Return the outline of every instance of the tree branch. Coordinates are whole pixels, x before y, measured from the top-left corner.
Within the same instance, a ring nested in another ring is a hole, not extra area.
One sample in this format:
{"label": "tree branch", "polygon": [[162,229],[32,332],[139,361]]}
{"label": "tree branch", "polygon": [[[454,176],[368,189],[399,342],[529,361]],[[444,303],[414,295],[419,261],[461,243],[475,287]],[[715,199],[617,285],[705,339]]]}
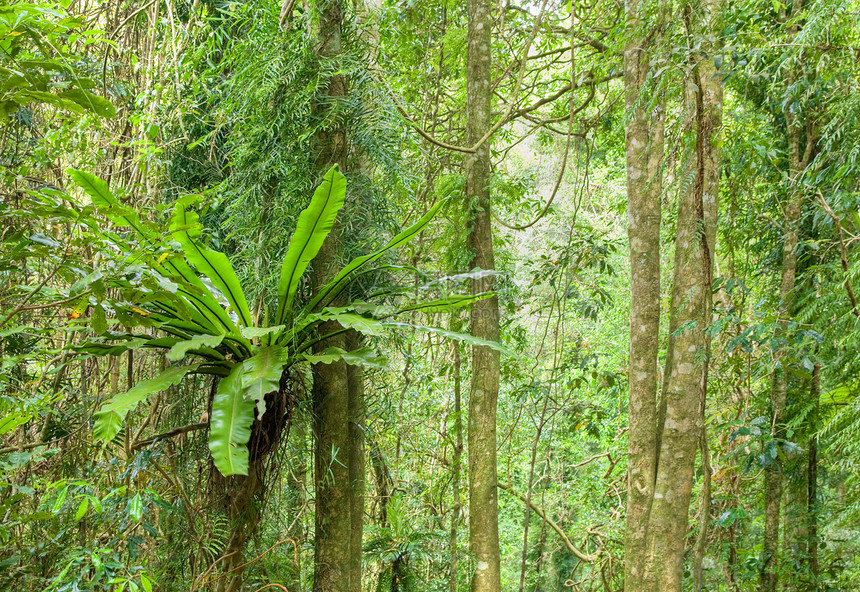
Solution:
{"label": "tree branch", "polygon": [[569,551],[578,558],[583,561],[589,563],[593,563],[600,557],[600,553],[590,554],[585,553],[576,548],[558,524],[548,517],[544,511],[533,502],[507,485],[499,482],[496,486],[514,495],[524,502],[556,532],[562,540]]}
{"label": "tree branch", "polygon": [[140,442],[136,442],[131,448],[132,451],[136,451],[144,448],[159,440],[168,438],[188,432],[202,430],[209,427],[209,421],[182,426]]}

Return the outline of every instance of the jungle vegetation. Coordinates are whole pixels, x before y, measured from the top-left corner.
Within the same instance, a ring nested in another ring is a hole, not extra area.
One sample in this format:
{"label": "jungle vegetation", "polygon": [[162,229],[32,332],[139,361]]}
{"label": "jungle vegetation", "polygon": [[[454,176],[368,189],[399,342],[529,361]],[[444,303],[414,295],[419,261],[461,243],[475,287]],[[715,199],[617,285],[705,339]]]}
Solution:
{"label": "jungle vegetation", "polygon": [[346,592],[820,592],[857,590],[860,576],[860,307],[860,3],[856,0],[464,0],[33,0],[0,7],[0,590],[70,592],[279,591]]}

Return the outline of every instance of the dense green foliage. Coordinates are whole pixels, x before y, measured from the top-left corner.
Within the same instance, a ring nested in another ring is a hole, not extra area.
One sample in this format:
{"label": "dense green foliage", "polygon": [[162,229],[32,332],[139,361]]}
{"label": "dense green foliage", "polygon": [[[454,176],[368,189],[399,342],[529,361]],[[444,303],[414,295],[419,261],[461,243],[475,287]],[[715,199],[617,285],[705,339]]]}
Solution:
{"label": "dense green foliage", "polygon": [[[503,352],[497,425],[500,525],[503,590],[623,590],[626,489],[629,274],[624,149],[623,47],[631,31],[617,2],[502,4],[494,18],[494,127],[491,142],[495,270],[469,269],[470,205],[464,197],[466,4],[449,0],[344,4],[344,50],[335,60],[317,55],[322,0],[299,3],[162,0],[139,3],[92,1],[0,6],[0,590],[215,590],[227,577],[224,560],[236,530],[235,485],[259,461],[261,484],[250,503],[244,589],[311,590],[314,552],[314,470],[314,433],[313,366],[342,361],[365,370],[364,591],[467,591],[474,566],[469,554],[465,438],[471,347],[491,347]],[[663,298],[668,301],[679,196],[694,181],[683,173],[696,138],[682,104],[684,67],[694,58],[713,62],[725,84],[719,228],[715,258],[705,418],[709,459],[698,458],[689,526],[690,565],[696,539],[705,524],[704,590],[758,590],[763,561],[765,469],[784,475],[778,577],[786,590],[852,590],[860,578],[860,397],[860,310],[854,291],[860,284],[860,6],[856,0],[811,0],[790,5],[745,1],[721,4],[716,56],[683,23],[700,4],[661,3],[667,14],[648,80],[648,94],[666,119],[662,241]],[[492,273],[501,311],[500,344],[469,336],[468,318],[473,281]],[[798,223],[797,272],[788,319],[779,315],[788,203],[798,194],[802,201]],[[343,126],[349,147],[342,167],[317,176],[320,137]],[[307,273],[328,236],[340,241],[333,281],[314,290]],[[776,426],[770,397],[774,372],[788,377],[786,420]],[[362,336],[360,348],[321,348],[332,327]],[[348,97],[333,101],[326,88],[334,74],[349,80]],[[800,128],[801,170],[791,170],[792,126]],[[693,569],[685,570],[685,587],[695,587]]]}

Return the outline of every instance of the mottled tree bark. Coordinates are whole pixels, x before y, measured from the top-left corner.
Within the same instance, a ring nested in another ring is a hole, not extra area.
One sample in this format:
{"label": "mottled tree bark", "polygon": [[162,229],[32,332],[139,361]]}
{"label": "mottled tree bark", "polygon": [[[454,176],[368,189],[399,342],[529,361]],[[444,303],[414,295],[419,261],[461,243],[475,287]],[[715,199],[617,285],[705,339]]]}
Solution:
{"label": "mottled tree bark", "polygon": [[[347,365],[341,360],[328,364],[317,364],[313,370],[315,502],[314,575],[313,592],[354,592],[351,584],[352,518],[352,483],[350,471],[351,452],[349,379]],[[321,59],[337,59],[342,53],[343,9],[339,0],[324,0],[318,6],[319,15],[318,54]],[[342,125],[334,125],[316,134],[316,170],[321,175],[336,163],[344,170],[347,152],[346,133]],[[339,229],[336,225],[327,238],[314,261],[311,279],[314,289],[318,289],[332,279],[338,267]],[[344,75],[338,74],[328,79],[325,93],[328,100],[322,100],[313,108],[320,114],[332,104],[345,99],[348,92],[348,81]],[[340,333],[314,346],[317,351],[330,347],[346,348],[346,337]],[[341,328],[336,322],[328,322],[319,330],[325,335]]]}
{"label": "mottled tree bark", "polygon": [[651,103],[646,83],[649,74],[654,40],[646,42],[647,22],[640,18],[640,11],[646,10],[640,0],[627,0],[625,10],[631,32],[624,53],[625,101],[629,119],[625,135],[627,177],[629,257],[631,273],[629,379],[628,488],[625,540],[625,589],[629,592],[642,591],[646,550],[646,535],[656,467],[657,415],[657,360],[659,345],[660,294],[660,236],[662,184],[661,165],[664,147],[664,125],[661,100]]}
{"label": "mottled tree bark", "polygon": [[[469,401],[468,436],[470,546],[476,562],[472,582],[472,592],[500,592],[500,567],[496,459],[496,416],[500,366],[499,352],[487,347],[472,346],[472,376]],[[466,125],[467,144],[474,145],[489,131],[491,121],[492,76],[491,67],[493,4],[490,0],[468,0],[467,92]],[[465,193],[472,220],[468,243],[473,253],[472,268],[495,269],[491,218],[489,141],[485,141],[476,152],[465,157]],[[497,298],[493,297],[471,304],[471,334],[477,337],[495,341],[499,340],[499,311]],[[492,289],[492,276],[473,281],[472,290],[477,293]]]}
{"label": "mottled tree bark", "polygon": [[[642,440],[656,446],[656,468],[644,536],[646,545],[643,580],[627,589],[681,592],[686,538],[689,525],[688,519],[697,450],[704,427],[703,418],[709,347],[707,328],[711,320],[712,303],[711,292],[714,247],[718,206],[719,178],[719,138],[722,110],[722,82],[709,59],[703,59],[691,46],[684,100],[685,108],[695,135],[690,139],[682,175],[692,180],[679,197],[669,323],[669,333],[661,405],[657,418],[656,437]],[[694,35],[707,34],[711,48],[715,46],[710,24],[719,5],[714,1],[700,4],[701,14],[693,14],[693,6],[686,7],[687,29]],[[647,470],[643,452],[638,452],[643,472]],[[634,562],[631,569],[641,569],[641,563]],[[639,526],[635,524],[627,528],[629,533]]]}
{"label": "mottled tree bark", "polygon": [[694,176],[690,189],[680,196],[678,215],[670,315],[670,330],[664,382],[664,415],[658,453],[658,466],[647,533],[648,555],[645,571],[647,589],[680,592],[682,588],[683,568],[690,501],[698,442],[703,428],[702,401],[704,397],[708,344],[706,330],[711,318],[711,283],[719,178],[717,137],[720,128],[722,101],[722,82],[714,73],[710,60],[702,60],[692,66],[685,87],[685,104],[696,129],[695,144],[687,155],[688,169],[684,174]]}
{"label": "mottled tree bark", "polygon": [[[351,519],[350,504],[351,500],[349,462],[349,410],[347,368],[343,360],[328,364],[317,364],[314,369],[314,385],[315,489],[314,592],[351,592],[350,584]],[[342,335],[325,341],[325,346],[344,347]]]}
{"label": "mottled tree bark", "polygon": [[228,510],[231,527],[230,535],[223,553],[224,560],[221,566],[223,572],[218,580],[218,584],[216,588],[218,592],[236,592],[241,589],[243,581],[243,550],[249,535],[253,533],[259,519],[259,511],[254,499],[259,490],[261,475],[257,472],[261,469],[258,463],[252,462],[249,466],[248,476],[235,476],[223,478],[227,492]]}

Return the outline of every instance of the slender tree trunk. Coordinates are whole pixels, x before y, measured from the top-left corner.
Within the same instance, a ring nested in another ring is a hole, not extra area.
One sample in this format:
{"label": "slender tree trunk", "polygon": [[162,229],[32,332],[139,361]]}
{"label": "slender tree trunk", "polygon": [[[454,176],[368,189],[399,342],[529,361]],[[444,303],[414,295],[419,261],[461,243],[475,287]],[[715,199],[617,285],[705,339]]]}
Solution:
{"label": "slender tree trunk", "polygon": [[[498,518],[496,447],[496,414],[499,385],[500,357],[498,352],[487,347],[472,346],[472,377],[469,403],[468,436],[470,544],[475,561],[475,569],[472,581],[472,592],[499,592],[501,587]],[[492,88],[491,53],[492,49],[493,3],[489,0],[468,0],[467,93],[466,133],[468,145],[475,145],[490,128]],[[490,157],[488,140],[465,158],[465,194],[473,222],[467,243],[473,252],[472,268],[495,269],[490,208]],[[471,333],[476,337],[495,341],[499,340],[499,317],[498,298],[492,297],[472,304]],[[492,276],[473,281],[472,289],[476,293],[492,289]]]}
{"label": "slender tree trunk", "polygon": [[[533,492],[534,478],[538,445],[541,439],[543,428],[546,422],[546,418],[550,397],[545,397],[544,402],[534,438],[532,444],[529,468],[528,481],[528,486],[525,501],[525,506],[523,520],[523,542],[521,556],[519,592],[524,592],[526,575],[528,560],[529,538],[529,529],[531,517],[531,501]],[[558,339],[557,330],[556,332],[556,342]]]}
{"label": "slender tree trunk", "polygon": [[[351,458],[349,377],[346,364],[342,360],[327,364],[319,364],[314,367],[313,382],[315,457],[315,502],[314,577],[313,592],[352,592],[351,576],[353,564],[350,558],[354,543],[351,535],[353,494],[350,470]],[[319,37],[318,54],[321,59],[337,59],[342,53],[343,8],[339,0],[323,0],[319,5]],[[318,132],[316,138],[316,170],[320,175],[336,163],[344,170],[347,152],[346,132],[342,126],[336,125]],[[311,279],[315,290],[324,285],[335,275],[338,262],[339,230],[336,226],[327,238],[314,261]],[[326,99],[313,107],[321,114],[333,103],[345,100],[348,92],[348,81],[344,75],[336,74],[327,81]],[[328,347],[346,348],[345,335],[339,334],[317,345],[316,350]],[[331,321],[321,328],[321,332],[330,333],[341,327]]]}
{"label": "slender tree trunk", "polygon": [[[365,457],[364,434],[365,417],[364,400],[364,377],[362,368],[358,366],[347,366],[350,416],[349,427],[349,469],[351,490],[350,509],[351,516],[350,547],[350,592],[361,592],[363,550],[362,552],[365,497]],[[359,335],[354,331],[349,331],[346,336],[347,351],[357,349],[361,346]]]}
{"label": "slender tree trunk", "polygon": [[461,519],[462,504],[461,493],[461,476],[462,454],[464,447],[461,396],[461,370],[460,347],[459,342],[453,341],[453,350],[454,407],[455,443],[452,458],[452,490],[453,506],[449,537],[449,592],[457,592],[458,586],[458,571],[459,557],[458,553],[459,523]]}
{"label": "slender tree trunk", "polygon": [[[688,518],[697,449],[704,427],[703,414],[709,345],[707,328],[711,320],[711,288],[719,186],[719,137],[722,109],[722,82],[709,59],[701,59],[691,47],[689,77],[685,82],[685,106],[695,130],[695,138],[686,158],[688,165],[683,173],[692,178],[689,190],[683,193],[679,200],[671,301],[669,334],[664,385],[656,478],[646,537],[648,547],[645,571],[645,589],[675,592],[682,590],[686,535],[689,527]],[[709,25],[718,7],[717,2],[705,2],[703,15],[693,15],[691,6],[685,9],[688,31],[695,32],[703,21],[705,34],[711,34]]]}
{"label": "slender tree trunk", "polygon": [[288,578],[285,582],[288,592],[302,592],[302,582],[301,556],[305,538],[305,532],[301,514],[305,505],[305,478],[307,471],[308,457],[306,453],[307,437],[307,430],[304,418],[294,417],[291,426],[291,437],[298,451],[293,457],[294,461],[292,469],[287,476],[287,486],[288,504],[286,510],[287,519],[291,522],[286,534],[293,542],[292,555],[292,561],[290,561]]}
{"label": "slender tree trunk", "polygon": [[645,8],[640,0],[628,0],[625,7],[626,17],[633,31],[624,51],[625,104],[630,118],[625,133],[627,177],[629,255],[631,279],[629,378],[628,489],[625,540],[625,589],[629,592],[642,592],[646,550],[646,535],[656,467],[657,415],[657,360],[659,345],[660,294],[660,238],[663,146],[664,125],[661,101],[651,107],[646,82],[650,67],[652,42],[647,44],[645,26],[638,13]]}
{"label": "slender tree trunk", "polygon": [[[348,381],[346,364],[342,360],[328,364],[319,364],[314,369],[315,482],[316,504],[315,512],[314,571],[313,591],[318,592],[350,592],[350,562],[352,545],[351,530],[352,523],[349,460],[350,455]],[[344,348],[344,340],[335,338],[327,341],[325,345]]]}
{"label": "slender tree trunk", "polygon": [[[797,182],[807,159],[801,155],[802,124],[791,108],[792,101],[787,101],[784,110],[787,132],[789,175],[789,200],[785,210],[785,232],[783,249],[782,272],[778,310],[779,322],[782,332],[786,329],[792,313],[797,264],[796,250],[798,243],[798,229],[802,206],[802,192]],[[779,466],[769,465],[765,470],[764,496],[765,500],[765,523],[761,577],[761,592],[775,592],[777,588],[779,556],[779,529],[783,488],[782,472]],[[785,360],[785,352],[777,350],[774,355],[774,368],[771,381],[772,435],[774,440],[783,438],[787,395],[787,378],[782,366]],[[793,39],[798,31],[797,25],[791,25],[788,38]],[[795,14],[802,8],[802,0],[795,0],[793,10]],[[788,86],[793,80],[794,74],[789,72]],[[807,146],[811,146],[810,138]]]}
{"label": "slender tree trunk", "polygon": [[231,533],[223,554],[224,560],[221,566],[223,571],[219,578],[217,588],[218,592],[236,592],[241,589],[243,580],[243,551],[247,538],[254,532],[259,518],[259,514],[254,499],[258,492],[260,484],[259,464],[255,462],[250,462],[248,476],[235,476],[224,478],[228,494],[228,508],[231,527]]}
{"label": "slender tree trunk", "polygon": [[817,440],[820,388],[820,364],[815,364],[813,371],[812,386],[810,394],[813,401],[813,408],[809,416],[809,430],[807,480],[807,504],[808,540],[807,544],[808,552],[808,572],[810,583],[807,589],[811,592],[818,592],[819,586],[818,529],[817,513],[818,477],[817,473],[818,459],[818,444]]}

